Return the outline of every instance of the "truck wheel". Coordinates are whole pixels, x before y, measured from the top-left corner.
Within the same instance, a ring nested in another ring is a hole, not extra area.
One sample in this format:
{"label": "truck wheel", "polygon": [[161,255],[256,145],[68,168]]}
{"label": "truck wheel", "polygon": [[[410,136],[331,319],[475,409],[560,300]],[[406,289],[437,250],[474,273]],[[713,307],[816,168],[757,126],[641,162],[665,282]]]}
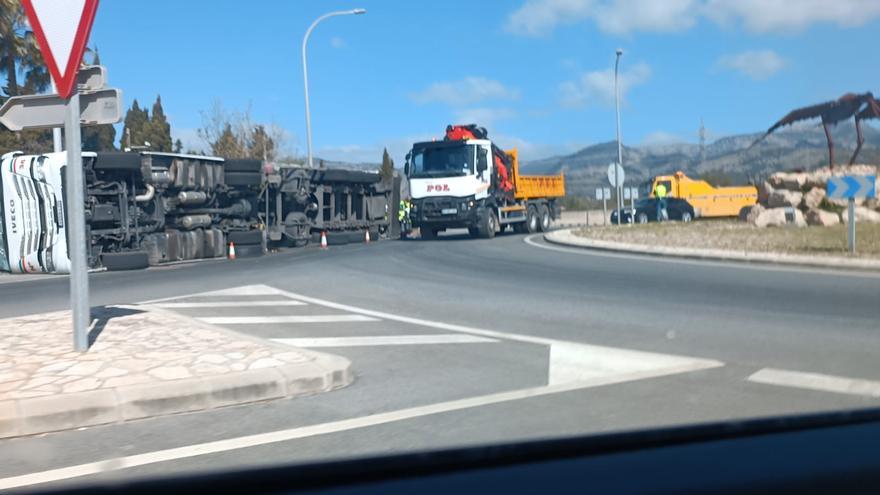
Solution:
{"label": "truck wheel", "polygon": [[549,232],[551,224],[551,218],[549,210],[546,206],[541,206],[539,212],[540,220],[539,227],[542,232]]}
{"label": "truck wheel", "polygon": [[261,230],[252,230],[250,231],[232,231],[227,234],[227,242],[232,242],[236,244],[236,246],[253,245],[262,245],[263,233]]}
{"label": "truck wheel", "polygon": [[437,229],[425,228],[420,228],[420,235],[422,240],[432,240],[436,239],[438,231]]}
{"label": "truck wheel", "polygon": [[494,237],[498,223],[495,213],[490,210],[486,212],[485,216],[481,218],[480,223],[477,228],[478,232],[478,237],[486,239],[490,239]]}
{"label": "truck wheel", "polygon": [[149,267],[149,257],[147,251],[130,251],[126,252],[103,253],[101,259],[103,266],[109,271],[133,270],[138,269],[143,269]]}
{"label": "truck wheel", "polygon": [[529,207],[527,213],[526,228],[528,233],[535,233],[539,231],[539,225],[540,225],[538,213],[535,207]]}

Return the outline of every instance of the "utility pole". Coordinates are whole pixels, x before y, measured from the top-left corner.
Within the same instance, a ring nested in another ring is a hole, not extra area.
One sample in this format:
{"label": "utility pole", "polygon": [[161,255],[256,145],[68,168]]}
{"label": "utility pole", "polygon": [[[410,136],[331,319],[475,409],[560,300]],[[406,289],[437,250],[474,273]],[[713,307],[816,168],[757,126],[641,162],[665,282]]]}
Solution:
{"label": "utility pole", "polygon": [[[623,50],[618,48],[616,51],[616,56],[614,76],[614,81],[616,105],[616,128],[618,155],[618,163],[621,168],[622,166],[622,151],[620,119],[620,99],[618,79],[618,73],[620,58],[623,54]],[[615,168],[615,179],[618,215],[621,215],[622,202],[621,193],[622,189],[617,172],[618,168]]]}

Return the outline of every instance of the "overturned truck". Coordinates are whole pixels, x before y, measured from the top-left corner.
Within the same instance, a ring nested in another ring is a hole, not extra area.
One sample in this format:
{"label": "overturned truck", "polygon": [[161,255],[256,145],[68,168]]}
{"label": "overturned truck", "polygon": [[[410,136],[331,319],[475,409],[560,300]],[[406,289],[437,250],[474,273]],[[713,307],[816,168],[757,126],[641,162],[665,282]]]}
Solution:
{"label": "overturned truck", "polygon": [[[298,165],[279,165],[264,161],[154,152],[83,152],[85,190],[85,214],[88,264],[93,268],[134,269],[171,262],[226,256],[229,243],[234,243],[237,257],[259,256],[270,250],[286,247],[300,247],[320,239],[323,231],[331,245],[363,240],[368,233],[374,240],[388,231],[393,181],[383,181],[377,172],[340,169],[316,169]],[[70,268],[68,248],[66,189],[66,152],[35,155],[8,153],[0,157],[0,270],[21,273],[67,273]]]}

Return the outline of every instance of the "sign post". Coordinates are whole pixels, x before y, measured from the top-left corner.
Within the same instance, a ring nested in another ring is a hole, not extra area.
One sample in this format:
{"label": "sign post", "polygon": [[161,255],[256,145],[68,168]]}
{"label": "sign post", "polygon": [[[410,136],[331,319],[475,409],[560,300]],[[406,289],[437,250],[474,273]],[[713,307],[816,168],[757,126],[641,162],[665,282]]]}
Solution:
{"label": "sign post", "polygon": [[66,117],[64,124],[67,153],[66,177],[67,181],[66,194],[69,241],[68,249],[71,263],[70,284],[74,350],[82,352],[88,350],[88,329],[90,322],[90,311],[88,297],[88,279],[86,253],[84,184],[82,167],[79,96],[75,89],[76,77],[98,6],[98,0],[72,0],[64,2],[53,0],[21,0],[49,72],[61,98],[67,99]]}
{"label": "sign post", "polygon": [[848,199],[848,209],[847,213],[848,227],[848,249],[851,254],[855,254],[856,239],[855,198],[872,198],[876,197],[876,176],[838,176],[829,178],[827,185],[827,197],[831,199]]}
{"label": "sign post", "polygon": [[[623,204],[622,200],[623,186],[625,179],[625,175],[623,167],[618,163],[610,163],[607,172],[609,182],[615,189],[616,199],[616,203],[618,211],[618,219],[622,213],[620,211]],[[617,224],[621,224],[619,220]]]}

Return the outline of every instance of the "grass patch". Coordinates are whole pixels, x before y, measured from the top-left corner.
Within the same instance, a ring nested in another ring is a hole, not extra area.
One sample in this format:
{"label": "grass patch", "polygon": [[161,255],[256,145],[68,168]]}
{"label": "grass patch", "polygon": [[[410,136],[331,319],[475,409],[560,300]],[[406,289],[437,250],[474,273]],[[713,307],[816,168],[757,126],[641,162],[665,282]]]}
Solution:
{"label": "grass patch", "polygon": [[[722,249],[744,252],[769,252],[826,256],[848,255],[847,246],[847,226],[842,224],[834,227],[775,227],[761,228],[733,220],[702,220],[691,223],[669,222],[627,226],[602,226],[576,230],[575,234],[593,239],[662,246]],[[880,224],[858,223],[856,227],[856,257],[880,258]]]}

